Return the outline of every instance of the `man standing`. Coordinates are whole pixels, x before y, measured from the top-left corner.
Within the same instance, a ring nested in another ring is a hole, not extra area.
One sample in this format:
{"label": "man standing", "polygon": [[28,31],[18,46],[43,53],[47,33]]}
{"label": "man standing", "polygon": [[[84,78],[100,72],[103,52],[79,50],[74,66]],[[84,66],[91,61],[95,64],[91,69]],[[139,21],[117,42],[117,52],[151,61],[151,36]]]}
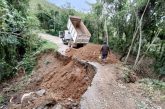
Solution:
{"label": "man standing", "polygon": [[108,56],[108,52],[110,55],[110,49],[108,45],[107,46],[106,41],[104,41],[103,45],[100,51],[102,60],[103,62],[103,66],[105,64],[107,56]]}

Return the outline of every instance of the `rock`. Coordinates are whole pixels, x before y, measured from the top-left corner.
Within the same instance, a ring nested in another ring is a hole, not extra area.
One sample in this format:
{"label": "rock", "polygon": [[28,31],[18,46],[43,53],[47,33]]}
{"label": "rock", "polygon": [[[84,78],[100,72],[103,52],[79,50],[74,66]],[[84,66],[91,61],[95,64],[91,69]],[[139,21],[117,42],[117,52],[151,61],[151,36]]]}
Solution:
{"label": "rock", "polygon": [[58,104],[56,105],[51,109],[64,109],[62,105]]}
{"label": "rock", "polygon": [[68,98],[65,104],[66,109],[80,109],[80,107],[79,102],[76,101],[71,98]]}
{"label": "rock", "polygon": [[[10,103],[7,109],[23,109],[21,107],[23,106],[20,104],[12,104]],[[2,109],[6,109],[4,108],[2,108]],[[0,109],[1,109],[1,108],[0,108]]]}
{"label": "rock", "polygon": [[44,101],[35,108],[36,109],[50,109],[51,108],[52,109],[52,107],[56,106],[57,102],[54,100],[46,100]]}
{"label": "rock", "polygon": [[159,74],[159,80],[163,81],[164,83],[165,81],[165,74],[161,74],[160,76]]}
{"label": "rock", "polygon": [[33,109],[47,109],[49,108],[44,106],[40,106],[36,108]]}
{"label": "rock", "polygon": [[73,102],[74,100],[72,98],[68,98],[68,101]]}
{"label": "rock", "polygon": [[126,83],[135,83],[136,82],[138,78],[136,74],[136,73],[129,71],[127,71],[127,74],[126,72],[123,78]]}
{"label": "rock", "polygon": [[21,99],[21,107],[23,107],[27,106],[32,103],[32,102],[38,98],[38,95],[34,92],[29,92],[31,93],[27,93],[23,94],[23,95]]}
{"label": "rock", "polygon": [[0,109],[8,109],[7,105],[4,105],[0,107]]}
{"label": "rock", "polygon": [[119,87],[124,89],[125,88],[127,87],[122,84],[118,83],[118,85]]}
{"label": "rock", "polygon": [[23,101],[28,101],[34,97],[32,97],[34,93],[35,92],[29,92],[31,93],[27,93],[23,94],[22,98],[21,99],[21,103],[25,102]]}
{"label": "rock", "polygon": [[17,71],[17,76],[24,76],[26,74],[25,69],[24,67],[20,67]]}
{"label": "rock", "polygon": [[12,96],[9,101],[11,102],[9,103],[16,104],[21,104],[21,96],[22,98],[21,94],[17,94],[19,95]]}
{"label": "rock", "polygon": [[35,92],[37,95],[41,97],[42,96],[46,93],[46,90],[45,89],[41,89],[41,90]]}
{"label": "rock", "polygon": [[129,78],[131,83],[132,82],[133,83],[137,81],[137,77],[135,73],[130,73]]}

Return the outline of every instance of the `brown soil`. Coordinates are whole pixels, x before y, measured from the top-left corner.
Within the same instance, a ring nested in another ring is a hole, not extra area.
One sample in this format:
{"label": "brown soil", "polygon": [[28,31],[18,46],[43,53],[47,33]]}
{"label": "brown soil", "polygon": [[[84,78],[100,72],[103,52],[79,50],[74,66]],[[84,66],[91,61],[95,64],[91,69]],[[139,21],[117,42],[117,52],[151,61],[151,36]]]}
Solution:
{"label": "brown soil", "polygon": [[[101,62],[101,58],[98,58],[102,55],[100,54],[101,46],[102,45],[91,44],[87,44],[87,45],[81,48],[77,49],[71,48],[70,50],[66,50],[66,55],[70,57],[77,58],[83,60],[93,61],[101,63],[99,62]],[[117,63],[118,60],[116,56],[111,52],[108,56],[107,59],[107,63]]]}
{"label": "brown soil", "polygon": [[69,58],[63,56],[58,53],[49,52],[47,53],[41,54],[38,59],[38,64],[36,69],[36,73],[33,75],[33,79],[31,81],[31,85],[30,83],[26,89],[27,90],[31,90],[46,89],[46,95],[43,96],[38,99],[33,101],[33,103],[26,107],[28,108],[33,107],[37,107],[37,106],[42,104],[46,100],[54,100],[58,102],[63,103],[70,99],[76,102],[79,102],[82,95],[87,89],[88,87],[91,83],[95,73],[95,68],[87,63],[83,63],[78,61],[79,60],[72,60]]}
{"label": "brown soil", "polygon": [[[37,65],[35,70],[29,79],[31,80],[25,80],[28,78],[22,78],[23,75],[19,75],[16,82],[11,83],[11,86],[20,86],[22,83],[26,88],[22,90],[18,93],[12,95],[15,106],[16,102],[20,103],[20,99],[24,93],[35,92],[41,89],[45,89],[46,93],[42,96],[33,95],[32,99],[27,99],[29,102],[22,103],[22,109],[29,109],[33,108],[40,109],[48,109],[55,106],[59,104],[66,108],[63,109],[79,109],[79,105],[81,102],[81,108],[84,109],[132,109],[139,108],[136,103],[143,101],[147,103],[148,106],[155,106],[150,104],[153,103],[147,100],[144,96],[143,91],[139,87],[139,83],[133,83],[127,84],[123,83],[122,78],[126,76],[123,72],[127,71],[126,67],[121,64],[109,64],[102,66],[97,63],[91,63],[92,65],[85,62],[77,61],[80,59],[89,61],[102,62],[99,58],[100,54],[101,45],[89,44],[84,47],[77,49],[72,49],[65,54],[71,58],[63,56],[58,53],[55,53],[51,51],[48,51],[39,55],[37,61]],[[47,39],[53,42],[58,44],[59,48],[59,52],[62,53],[66,50],[67,47],[63,45],[60,41],[58,37],[49,36],[44,34],[44,39]],[[116,63],[118,60],[115,55],[111,53],[108,57],[108,63]],[[20,105],[19,103],[16,108],[12,104],[10,109],[19,109]],[[8,96],[9,92],[12,88],[10,88],[5,91]],[[0,84],[0,89],[4,89],[5,85],[2,86]],[[91,87],[87,91],[87,87],[92,83]],[[97,68],[97,72],[95,75],[95,69],[93,65]],[[135,80],[135,77],[129,79]],[[20,72],[25,72],[21,69]],[[16,92],[12,92],[12,94]],[[19,74],[25,74],[21,73]]]}

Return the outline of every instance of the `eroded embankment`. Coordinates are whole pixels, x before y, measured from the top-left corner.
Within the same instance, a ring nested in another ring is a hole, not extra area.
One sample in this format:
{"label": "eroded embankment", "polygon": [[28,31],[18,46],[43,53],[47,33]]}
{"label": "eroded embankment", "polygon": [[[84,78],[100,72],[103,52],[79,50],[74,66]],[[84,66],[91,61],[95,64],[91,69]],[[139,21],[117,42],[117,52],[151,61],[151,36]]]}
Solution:
{"label": "eroded embankment", "polygon": [[26,88],[26,92],[28,89],[28,92],[33,92],[39,90],[45,90],[45,91],[44,95],[40,96],[33,95],[35,96],[35,97],[28,102],[22,103],[23,108],[37,108],[42,106],[42,107],[46,106],[50,108],[59,104],[64,107],[64,108],[69,109],[73,107],[79,108],[79,102],[81,97],[90,85],[95,74],[95,67],[91,65],[88,63],[84,62],[74,59],[69,58],[66,56],[61,55],[60,53],[51,51],[46,51],[48,52],[43,53],[38,56],[38,63],[34,74],[33,75],[29,85]]}

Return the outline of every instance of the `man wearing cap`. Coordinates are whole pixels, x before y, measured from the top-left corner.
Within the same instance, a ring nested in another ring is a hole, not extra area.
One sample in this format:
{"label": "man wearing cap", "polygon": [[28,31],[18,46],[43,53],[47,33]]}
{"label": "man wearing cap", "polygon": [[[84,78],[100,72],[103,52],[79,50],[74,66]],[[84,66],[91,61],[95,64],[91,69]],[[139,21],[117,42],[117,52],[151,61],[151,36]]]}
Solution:
{"label": "man wearing cap", "polygon": [[106,61],[107,55],[108,57],[108,52],[110,55],[110,49],[106,42],[107,41],[104,41],[102,47],[100,51],[103,64],[104,65]]}

